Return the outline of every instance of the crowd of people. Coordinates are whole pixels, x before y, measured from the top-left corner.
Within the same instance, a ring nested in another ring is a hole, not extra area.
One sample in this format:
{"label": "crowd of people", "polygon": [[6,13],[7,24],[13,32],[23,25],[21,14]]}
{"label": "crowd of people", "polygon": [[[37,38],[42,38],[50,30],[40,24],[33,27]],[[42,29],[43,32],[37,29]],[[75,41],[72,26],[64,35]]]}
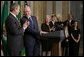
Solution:
{"label": "crowd of people", "polygon": [[[26,56],[40,56],[40,44],[42,44],[42,56],[51,56],[51,40],[47,39],[49,40],[44,40],[41,42],[40,43],[39,38],[42,33],[45,34],[50,33],[48,32],[53,32],[63,30],[64,32],[65,37],[63,41],[62,42],[62,47],[64,51],[65,52],[63,52],[65,56],[78,56],[79,49],[80,37],[80,33],[79,22],[75,20],[75,18],[71,15],[73,14],[69,14],[67,20],[62,22],[55,14],[51,15],[46,15],[46,17],[41,25],[41,31],[39,31],[37,19],[36,17],[31,15],[31,10],[30,6],[26,5],[25,6],[24,11],[24,15],[21,19],[20,17],[20,24],[16,15],[18,15],[20,8],[20,6],[18,4],[14,3],[10,6],[10,13],[5,22],[6,31],[7,37],[7,42],[8,50],[10,51],[7,51],[10,57],[11,56],[20,56],[21,49],[22,50],[25,46],[25,50]],[[70,47],[69,48],[69,49],[66,48]]]}

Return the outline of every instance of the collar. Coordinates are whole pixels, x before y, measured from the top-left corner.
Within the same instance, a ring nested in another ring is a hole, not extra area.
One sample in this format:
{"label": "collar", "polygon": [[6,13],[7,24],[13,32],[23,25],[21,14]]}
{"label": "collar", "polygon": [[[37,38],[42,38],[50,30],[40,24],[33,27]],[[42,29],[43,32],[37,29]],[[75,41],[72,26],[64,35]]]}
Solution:
{"label": "collar", "polygon": [[16,15],[14,13],[10,12],[15,18],[16,18]]}
{"label": "collar", "polygon": [[28,20],[31,16],[27,16]]}

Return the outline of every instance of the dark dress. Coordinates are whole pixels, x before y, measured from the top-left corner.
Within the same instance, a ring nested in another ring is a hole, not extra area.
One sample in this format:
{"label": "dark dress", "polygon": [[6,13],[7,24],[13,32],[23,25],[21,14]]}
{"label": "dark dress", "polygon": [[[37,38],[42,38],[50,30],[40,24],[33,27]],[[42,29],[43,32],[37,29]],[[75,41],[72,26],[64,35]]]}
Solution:
{"label": "dark dress", "polygon": [[[72,38],[73,37],[70,38],[69,47],[70,47],[69,52],[70,50],[69,55],[72,56],[78,56],[79,48],[79,44],[80,40],[77,44]],[[74,30],[73,28],[71,32],[71,34],[75,37],[73,38],[78,39],[78,35],[80,34],[80,29]]]}
{"label": "dark dress", "polygon": [[[41,41],[42,45],[42,51],[50,51],[51,47],[51,40],[47,38],[45,39],[44,39]],[[41,30],[47,32],[51,32],[49,30],[49,26],[47,24],[43,23],[41,26]]]}

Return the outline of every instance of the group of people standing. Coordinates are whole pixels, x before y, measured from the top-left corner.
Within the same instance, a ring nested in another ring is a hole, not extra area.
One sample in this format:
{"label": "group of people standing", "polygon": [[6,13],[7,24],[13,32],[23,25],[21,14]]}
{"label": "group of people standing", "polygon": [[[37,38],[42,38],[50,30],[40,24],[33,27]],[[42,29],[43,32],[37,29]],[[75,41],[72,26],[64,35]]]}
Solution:
{"label": "group of people standing", "polygon": [[[45,32],[52,32],[59,31],[63,31],[64,35],[64,40],[62,40],[61,44],[61,48],[62,46],[64,53],[63,51],[64,54],[62,55],[67,56],[78,56],[79,51],[80,37],[80,31],[79,22],[75,20],[72,14],[69,14],[67,20],[63,22],[57,17],[59,16],[53,15],[46,15],[46,19],[44,19],[44,21],[41,26],[41,30]],[[43,51],[46,51],[42,53],[44,54],[42,55],[47,54],[45,55],[50,54],[51,56],[51,52],[50,52],[52,47],[52,43],[50,39],[46,39],[48,40],[43,40],[42,44],[43,46]]]}
{"label": "group of people standing", "polygon": [[[25,6],[24,11],[24,15],[20,20],[20,24],[16,15],[20,14],[19,13],[20,7],[18,4],[14,3],[10,6],[10,13],[5,22],[5,24],[7,35],[7,42],[9,50],[9,54],[12,56],[20,56],[20,52],[23,47],[25,47],[26,55],[27,56],[40,56],[40,44],[39,37],[41,33],[45,33],[45,34],[49,32],[60,31],[58,30],[63,30],[65,31],[65,35],[69,35],[64,38],[69,40],[69,52],[70,54],[68,55],[78,55],[79,44],[80,40],[80,29],[78,27],[78,22],[74,21],[71,15],[70,19],[69,17],[67,21],[63,22],[59,21],[58,17],[55,15],[49,16],[51,15],[46,15],[46,19],[44,21],[41,25],[41,31],[39,31],[38,26],[37,18],[35,16],[31,16],[31,10],[30,6],[26,5]],[[42,47],[43,51],[47,51],[48,55],[52,53],[50,52],[51,48],[51,40],[46,40],[42,42]],[[66,28],[68,32],[67,34],[66,32]],[[44,55],[46,52],[43,52]]]}
{"label": "group of people standing", "polygon": [[64,23],[64,28],[65,38],[62,42],[62,47],[66,48],[65,49],[64,55],[67,56],[78,56],[79,50],[80,37],[80,33],[79,22],[75,20],[73,16],[70,14],[69,14],[68,18]]}

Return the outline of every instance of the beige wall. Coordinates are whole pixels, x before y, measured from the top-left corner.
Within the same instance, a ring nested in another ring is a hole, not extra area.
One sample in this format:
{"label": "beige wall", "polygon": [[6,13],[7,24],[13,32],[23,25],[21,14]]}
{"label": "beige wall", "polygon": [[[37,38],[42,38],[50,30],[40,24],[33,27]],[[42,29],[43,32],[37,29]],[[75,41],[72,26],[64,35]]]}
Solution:
{"label": "beige wall", "polygon": [[48,13],[49,15],[53,14],[60,15],[61,18],[59,18],[63,21],[65,21],[67,19],[67,15],[69,11],[69,1],[31,1],[31,3],[32,15],[36,16],[38,20],[39,25],[39,29],[41,24],[45,18],[45,17]]}
{"label": "beige wall", "polygon": [[[64,21],[67,19],[67,15],[69,11],[70,7],[69,9],[69,1],[30,1],[31,11],[32,9],[32,15],[35,15],[36,16],[38,20],[39,26],[39,28],[41,24],[45,18],[45,17],[48,13],[50,15],[54,13],[54,14],[59,15],[62,17],[61,20]],[[22,15],[20,16],[23,16],[24,5],[24,1],[21,1],[21,13]],[[1,2],[1,8],[2,6],[3,2],[2,4]],[[9,0],[9,2],[10,2],[10,1]],[[17,1],[16,0],[16,2],[17,2]]]}
{"label": "beige wall", "polygon": [[64,22],[67,18],[67,16],[69,12],[69,2],[67,1],[62,1],[62,18]]}

